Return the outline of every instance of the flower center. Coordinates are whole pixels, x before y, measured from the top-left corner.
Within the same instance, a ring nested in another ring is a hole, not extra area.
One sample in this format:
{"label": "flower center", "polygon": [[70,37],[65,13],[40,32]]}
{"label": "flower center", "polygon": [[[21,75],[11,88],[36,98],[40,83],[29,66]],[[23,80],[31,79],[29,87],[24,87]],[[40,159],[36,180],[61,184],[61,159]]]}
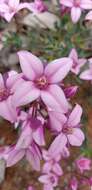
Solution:
{"label": "flower center", "polygon": [[75,7],[79,7],[80,5],[80,0],[74,0],[74,5]]}
{"label": "flower center", "polygon": [[51,185],[52,184],[56,183],[55,182],[55,179],[52,175],[50,178]]}
{"label": "flower center", "polygon": [[35,82],[37,87],[40,89],[46,89],[48,85],[48,81],[46,77],[44,76],[41,77],[37,79],[36,80]]}
{"label": "flower center", "polygon": [[65,126],[62,131],[64,132],[62,133],[68,134],[66,135],[71,134],[73,133],[73,129],[74,128]]}
{"label": "flower center", "polygon": [[0,88],[0,101],[2,101],[8,98],[8,97],[10,93],[9,89],[5,88]]}

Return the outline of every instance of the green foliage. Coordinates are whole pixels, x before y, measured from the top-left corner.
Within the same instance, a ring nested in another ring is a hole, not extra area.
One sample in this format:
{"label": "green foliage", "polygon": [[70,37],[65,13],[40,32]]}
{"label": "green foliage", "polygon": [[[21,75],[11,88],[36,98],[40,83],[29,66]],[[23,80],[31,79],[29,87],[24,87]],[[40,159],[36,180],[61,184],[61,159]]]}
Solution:
{"label": "green foliage", "polygon": [[88,47],[85,46],[87,46],[86,43],[88,36],[90,37],[90,30],[86,28],[83,24],[82,20],[77,24],[76,25],[72,24],[68,15],[65,15],[61,20],[60,25],[55,24],[56,28],[56,30],[54,31],[48,30],[44,30],[44,31],[40,29],[36,30],[34,29],[29,32],[28,33],[29,41],[30,41],[28,49],[34,53],[35,53],[41,57],[41,56],[50,61],[51,60],[55,58],[58,58],[62,56],[67,56],[69,53],[71,48],[75,47],[78,51],[80,56],[89,57],[91,54],[92,56],[92,52],[88,51]]}
{"label": "green foliage", "polygon": [[15,33],[11,33],[13,34],[6,35],[5,38],[4,45],[5,47],[12,46],[15,48],[13,49],[20,49],[22,44],[22,42],[19,35]]}

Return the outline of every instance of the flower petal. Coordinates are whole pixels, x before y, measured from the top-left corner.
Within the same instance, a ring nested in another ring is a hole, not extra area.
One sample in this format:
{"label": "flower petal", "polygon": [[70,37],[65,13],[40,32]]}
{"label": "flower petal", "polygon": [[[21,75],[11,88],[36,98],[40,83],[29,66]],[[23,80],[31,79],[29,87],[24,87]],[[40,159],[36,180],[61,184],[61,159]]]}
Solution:
{"label": "flower petal", "polygon": [[43,127],[40,126],[40,127],[33,132],[33,138],[38,145],[41,146],[45,145],[44,132]]}
{"label": "flower petal", "polygon": [[72,59],[68,58],[64,57],[66,58],[63,58],[57,59],[48,64],[45,69],[45,75],[50,79],[48,80],[52,83],[57,83],[64,79],[68,73],[71,69],[73,63]]}
{"label": "flower petal", "polygon": [[69,142],[72,146],[81,146],[83,142],[85,139],[85,138],[84,134],[80,128],[73,128],[73,134],[67,135]]}
{"label": "flower petal", "polygon": [[81,15],[81,9],[78,7],[73,7],[71,10],[71,16],[73,23],[77,23]]}
{"label": "flower petal", "polygon": [[82,113],[82,107],[81,106],[77,104],[74,108],[69,117],[68,122],[68,126],[72,127],[71,126],[73,127],[79,124],[81,119]]}
{"label": "flower petal", "polygon": [[92,11],[88,12],[88,13],[85,18],[85,20],[92,20]]}
{"label": "flower petal", "polygon": [[60,3],[65,6],[70,7],[74,6],[73,5],[73,0],[60,0]]}
{"label": "flower petal", "polygon": [[86,10],[87,9],[92,9],[92,0],[83,0],[80,2],[80,6],[81,8]]}
{"label": "flower petal", "polygon": [[[65,135],[61,133],[61,134],[58,135],[54,140],[50,146],[49,151],[49,152],[52,156],[56,156],[60,153],[61,153],[67,142],[67,139]],[[58,147],[58,148],[57,149],[57,147]]]}
{"label": "flower petal", "polygon": [[50,162],[45,162],[45,164],[44,164],[42,169],[42,173],[49,173],[51,170],[52,166]]}
{"label": "flower petal", "polygon": [[63,112],[50,111],[48,112],[49,116],[50,124],[52,130],[58,131],[58,132],[62,130],[63,125],[65,124],[67,119],[64,114],[61,113]]}
{"label": "flower petal", "polygon": [[43,67],[42,63],[39,58],[38,58],[31,53],[27,51],[19,51],[18,54],[19,58],[22,71],[27,78],[31,80],[33,80],[38,77],[42,75],[43,73]]}
{"label": "flower petal", "polygon": [[85,71],[83,71],[80,75],[80,79],[87,80],[92,80],[92,73],[90,69],[89,69]]}
{"label": "flower petal", "polygon": [[11,122],[12,123],[16,121],[17,117],[17,112],[15,108],[12,104],[12,97],[10,96],[7,100],[0,102],[0,116],[1,116],[5,119]]}
{"label": "flower petal", "polygon": [[48,175],[44,175],[40,176],[38,180],[42,183],[48,184],[49,183],[49,179]]}
{"label": "flower petal", "polygon": [[55,111],[57,111],[55,110],[62,112],[62,113],[66,113],[68,111],[69,105],[67,100],[62,89],[60,87],[56,85],[50,85],[50,88],[49,86],[48,91],[41,91],[41,97],[43,101],[46,105],[48,108],[52,108],[54,112]]}
{"label": "flower petal", "polygon": [[63,171],[61,167],[58,163],[55,163],[53,166],[53,171],[56,175],[60,176],[63,175]]}
{"label": "flower petal", "polygon": [[19,84],[19,88],[18,86],[17,90],[13,96],[13,101],[15,106],[17,107],[23,105],[25,105],[37,99],[40,95],[40,90],[36,88],[35,87],[33,84],[33,83],[26,81],[24,81],[21,85],[21,87]]}
{"label": "flower petal", "polygon": [[7,164],[7,167],[10,167],[14,165],[21,160],[24,156],[25,155],[25,151],[23,150],[14,150],[16,149],[12,150],[9,154],[6,164]]}
{"label": "flower petal", "polygon": [[78,60],[78,56],[77,52],[75,48],[73,48],[70,53],[69,56],[71,58],[77,62]]}
{"label": "flower petal", "polygon": [[26,155],[26,157],[29,162],[32,166],[34,170],[39,171],[40,171],[40,159],[38,154],[34,148],[32,147],[31,147],[27,150]]}

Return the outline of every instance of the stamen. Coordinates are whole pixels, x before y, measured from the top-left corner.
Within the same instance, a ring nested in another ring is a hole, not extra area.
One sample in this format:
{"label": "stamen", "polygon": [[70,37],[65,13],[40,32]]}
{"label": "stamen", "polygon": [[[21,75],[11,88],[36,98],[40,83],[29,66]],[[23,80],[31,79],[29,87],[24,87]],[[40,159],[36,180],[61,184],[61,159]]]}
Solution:
{"label": "stamen", "polygon": [[80,0],[74,0],[74,6],[79,7],[80,5]]}
{"label": "stamen", "polygon": [[64,127],[62,131],[64,132],[62,133],[68,134],[72,134],[73,132],[73,128],[71,127],[66,127],[68,126]]}
{"label": "stamen", "polygon": [[8,98],[8,97],[10,93],[8,89],[6,88],[0,88],[0,101],[2,101]]}
{"label": "stamen", "polygon": [[48,85],[48,81],[46,77],[45,76],[41,76],[43,77],[38,78],[35,83],[36,83],[36,86],[41,89],[46,89]]}

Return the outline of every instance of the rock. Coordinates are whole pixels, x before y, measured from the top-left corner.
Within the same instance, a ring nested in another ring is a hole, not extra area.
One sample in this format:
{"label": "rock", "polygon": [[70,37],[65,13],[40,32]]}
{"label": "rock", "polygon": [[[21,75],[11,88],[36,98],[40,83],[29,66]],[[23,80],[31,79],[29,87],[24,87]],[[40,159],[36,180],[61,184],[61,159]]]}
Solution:
{"label": "rock", "polygon": [[9,66],[16,65],[18,62],[18,57],[16,53],[11,53],[8,59],[8,64]]}
{"label": "rock", "polygon": [[0,184],[4,181],[5,177],[5,167],[6,169],[5,165],[6,165],[4,160],[2,158],[0,161]]}
{"label": "rock", "polygon": [[51,0],[52,4],[56,6],[58,5],[57,0]]}
{"label": "rock", "polygon": [[54,14],[53,14],[49,12],[46,12],[42,13],[38,13],[34,15],[35,14],[29,14],[23,18],[22,23],[23,24],[24,24],[28,26],[37,28],[37,26],[44,29],[48,28],[49,29],[55,30],[55,23],[59,23],[58,24],[60,23],[59,17]]}

